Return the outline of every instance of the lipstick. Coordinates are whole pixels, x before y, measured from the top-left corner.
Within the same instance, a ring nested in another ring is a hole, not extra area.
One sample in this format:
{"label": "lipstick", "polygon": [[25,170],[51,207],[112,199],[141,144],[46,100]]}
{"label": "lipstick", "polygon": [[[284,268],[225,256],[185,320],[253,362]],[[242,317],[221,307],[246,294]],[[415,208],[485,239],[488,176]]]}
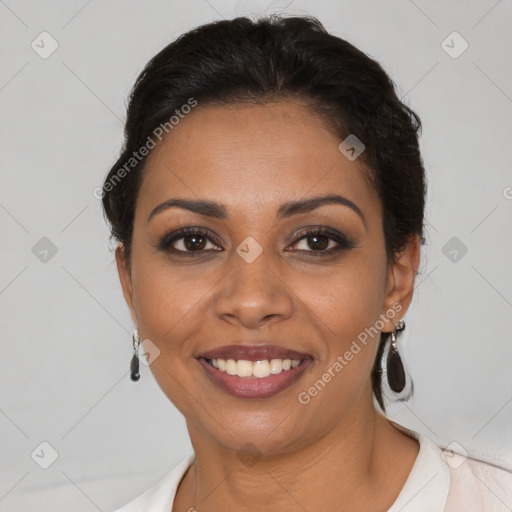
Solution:
{"label": "lipstick", "polygon": [[249,345],[238,344],[219,347],[199,354],[196,358],[210,380],[218,387],[232,396],[239,398],[269,398],[288,388],[299,379],[312,362],[312,357],[308,354],[289,349],[276,345]]}

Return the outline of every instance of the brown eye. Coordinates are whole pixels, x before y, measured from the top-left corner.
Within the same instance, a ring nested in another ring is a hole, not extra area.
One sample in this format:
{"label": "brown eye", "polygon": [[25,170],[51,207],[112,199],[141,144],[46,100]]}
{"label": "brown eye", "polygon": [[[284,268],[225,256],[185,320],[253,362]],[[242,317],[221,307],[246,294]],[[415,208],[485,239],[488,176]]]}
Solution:
{"label": "brown eye", "polygon": [[307,243],[310,248],[316,250],[326,250],[329,245],[329,241],[332,240],[325,236],[319,235],[310,235],[304,238]]}
{"label": "brown eye", "polygon": [[[206,242],[206,238],[201,235],[187,235],[176,240],[183,241],[183,245],[187,251],[192,251],[204,249]],[[181,248],[177,250],[182,250]]]}
{"label": "brown eye", "polygon": [[294,250],[303,252],[316,253],[315,256],[327,255],[345,249],[349,249],[355,247],[355,243],[350,240],[344,235],[338,231],[325,228],[312,228],[302,233],[302,236],[292,245],[297,246],[302,245],[301,247],[297,247]]}
{"label": "brown eye", "polygon": [[[158,244],[158,249],[164,251],[172,252],[177,254],[198,253],[206,252],[208,250],[221,250],[212,241],[212,236],[205,230],[201,228],[181,228],[181,229],[164,236]],[[207,247],[209,243],[211,247]]]}

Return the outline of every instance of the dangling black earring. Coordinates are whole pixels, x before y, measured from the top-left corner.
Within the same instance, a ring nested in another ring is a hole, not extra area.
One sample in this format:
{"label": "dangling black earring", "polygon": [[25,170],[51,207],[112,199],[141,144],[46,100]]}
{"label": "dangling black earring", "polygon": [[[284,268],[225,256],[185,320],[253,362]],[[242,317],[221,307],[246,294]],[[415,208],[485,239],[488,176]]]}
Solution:
{"label": "dangling black earring", "polygon": [[399,354],[396,342],[397,340],[397,333],[405,328],[405,324],[403,320],[399,320],[391,334],[391,343],[387,357],[387,378],[390,389],[398,394],[404,389],[406,382],[406,378],[403,364]]}
{"label": "dangling black earring", "polygon": [[131,379],[134,381],[138,381],[140,377],[139,370],[139,361],[137,353],[138,347],[140,343],[140,337],[137,330],[134,330],[132,338],[133,342],[134,354],[132,358],[130,367],[131,369]]}

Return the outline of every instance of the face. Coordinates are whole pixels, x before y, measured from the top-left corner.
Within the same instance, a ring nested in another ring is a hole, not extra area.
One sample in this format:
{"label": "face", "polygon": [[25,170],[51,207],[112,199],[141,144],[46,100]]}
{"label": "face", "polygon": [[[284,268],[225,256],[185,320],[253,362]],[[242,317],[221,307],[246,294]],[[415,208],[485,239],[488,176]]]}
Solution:
{"label": "face", "polygon": [[[265,453],[279,453],[309,444],[372,410],[371,374],[380,331],[390,331],[409,306],[419,254],[416,240],[391,267],[386,262],[381,203],[366,179],[360,158],[350,162],[338,148],[341,141],[320,119],[298,102],[285,101],[251,106],[196,107],[150,154],[136,204],[130,268],[125,263],[122,246],[115,252],[124,293],[142,340],[149,340],[161,351],[149,366],[161,389],[185,416],[193,444],[205,438],[216,446],[237,450],[249,442]],[[311,198],[338,197],[329,201],[311,202]],[[287,359],[301,361],[288,369]]]}

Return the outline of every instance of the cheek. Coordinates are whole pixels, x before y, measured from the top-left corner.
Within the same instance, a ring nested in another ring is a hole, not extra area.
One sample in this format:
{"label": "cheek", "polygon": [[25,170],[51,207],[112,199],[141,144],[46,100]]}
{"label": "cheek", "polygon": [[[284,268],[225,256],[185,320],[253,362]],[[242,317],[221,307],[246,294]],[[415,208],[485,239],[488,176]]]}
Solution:
{"label": "cheek", "polygon": [[[134,306],[137,312],[139,332],[144,339],[148,339],[158,347],[159,355],[152,363],[150,369],[158,385],[173,404],[186,416],[197,416],[194,406],[203,394],[196,391],[197,376],[191,371],[194,367],[190,358],[201,334],[200,329],[204,327],[209,290],[211,291],[212,285],[200,276],[193,278],[189,277],[185,278],[182,273],[164,265],[160,267],[153,262],[146,271],[140,270],[134,274],[133,279],[135,295]],[[144,269],[143,260],[139,261],[138,269]],[[192,394],[195,400],[190,400]]]}
{"label": "cheek", "polygon": [[211,287],[208,282],[200,277],[190,278],[185,278],[173,269],[169,268],[160,268],[153,266],[151,271],[142,272],[134,278],[134,289],[137,295],[134,303],[139,319],[141,332],[151,334],[158,340],[170,341],[174,338],[183,340],[183,334],[201,314],[208,298],[208,291]]}
{"label": "cheek", "polygon": [[134,253],[133,279],[134,291],[134,307],[137,314],[140,337],[150,339],[160,350],[160,357],[150,366],[157,379],[169,380],[166,370],[174,375],[189,375],[191,358],[197,347],[201,337],[208,333],[207,323],[210,317],[212,291],[221,277],[215,272],[206,272],[197,265],[171,265],[166,262],[164,257],[151,254],[145,249]]}
{"label": "cheek", "polygon": [[384,299],[384,293],[385,279],[384,270],[378,262],[366,261],[362,255],[352,259],[345,264],[332,269],[323,276],[315,276],[300,293],[302,299],[306,304],[325,325],[328,331],[334,336],[340,336],[343,340],[356,335],[364,328],[374,324],[379,317]]}
{"label": "cheek", "polygon": [[[366,261],[362,255],[342,268],[332,272],[329,276],[315,281],[315,286],[311,287],[307,293],[302,293],[307,307],[313,312],[325,343],[325,351],[318,367],[318,372],[314,377],[337,382],[331,387],[332,393],[336,389],[346,397],[358,392],[367,381],[373,367],[382,326],[379,320],[384,297],[385,267],[377,262]],[[330,371],[330,376],[325,374]]]}

